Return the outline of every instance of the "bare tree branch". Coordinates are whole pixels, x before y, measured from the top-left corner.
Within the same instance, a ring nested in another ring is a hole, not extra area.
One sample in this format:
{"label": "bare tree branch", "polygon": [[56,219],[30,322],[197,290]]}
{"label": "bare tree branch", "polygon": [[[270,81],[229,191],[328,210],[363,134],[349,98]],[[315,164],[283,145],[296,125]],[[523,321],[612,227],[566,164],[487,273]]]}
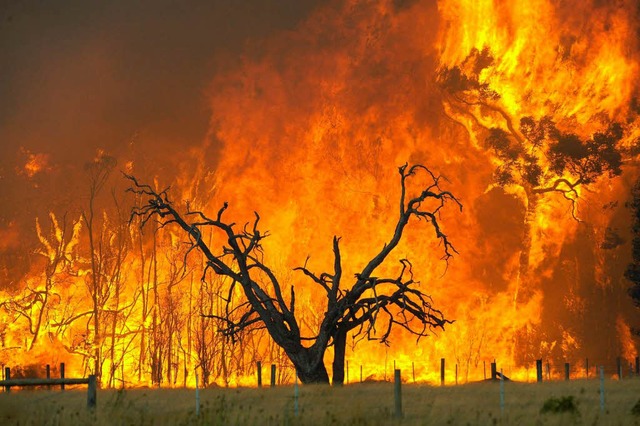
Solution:
{"label": "bare tree branch", "polygon": [[[408,259],[400,260],[401,269],[396,277],[378,277],[373,275],[398,245],[411,218],[422,219],[432,227],[443,250],[442,258],[447,264],[452,256],[458,253],[439,223],[440,210],[448,203],[453,203],[462,209],[461,202],[450,192],[440,188],[443,178],[422,165],[404,166],[399,167],[400,183],[399,214],[393,234],[376,255],[356,274],[350,286],[343,288],[343,269],[340,248],[340,237],[333,237],[333,271],[316,274],[308,268],[308,256],[303,266],[295,268],[324,290],[327,298],[326,309],[322,320],[313,336],[302,336],[295,312],[295,290],[292,285],[288,302],[284,297],[281,282],[265,262],[261,241],[270,234],[259,229],[260,216],[255,212],[254,220],[245,224],[239,232],[233,223],[222,220],[229,203],[224,203],[213,220],[201,211],[194,211],[189,204],[182,215],[169,199],[167,190],[157,191],[132,176],[125,175],[131,182],[130,192],[143,199],[142,204],[131,211],[131,220],[138,216],[142,227],[151,220],[157,220],[160,226],[177,225],[188,235],[188,243],[185,258],[196,248],[206,257],[206,263],[202,277],[203,282],[209,272],[229,279],[230,284],[223,300],[225,305],[224,314],[202,312],[201,316],[216,320],[220,332],[235,341],[242,332],[265,327],[275,343],[282,347],[295,366],[303,382],[329,382],[323,359],[327,347],[333,345],[335,349],[334,368],[334,383],[342,382],[346,335],[353,330],[354,337],[365,336],[387,344],[394,326],[401,327],[419,338],[427,335],[434,328],[442,329],[452,322],[444,317],[443,313],[433,307],[431,298],[418,288],[419,284],[414,278],[412,265]],[[221,234],[225,243],[215,252],[202,239],[204,227]],[[426,176],[427,183],[418,191],[407,187],[410,180],[419,174]],[[241,288],[244,299],[238,300],[235,288]],[[383,321],[382,332],[377,334],[376,325]]]}

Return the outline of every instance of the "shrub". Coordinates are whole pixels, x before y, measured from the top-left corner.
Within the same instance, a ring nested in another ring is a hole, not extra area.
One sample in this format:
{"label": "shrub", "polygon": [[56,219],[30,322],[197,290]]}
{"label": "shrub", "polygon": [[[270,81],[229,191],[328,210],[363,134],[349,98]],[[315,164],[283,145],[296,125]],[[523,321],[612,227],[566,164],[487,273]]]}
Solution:
{"label": "shrub", "polygon": [[545,401],[540,411],[542,413],[578,413],[577,403],[574,399],[574,396],[563,396],[558,398],[552,397]]}

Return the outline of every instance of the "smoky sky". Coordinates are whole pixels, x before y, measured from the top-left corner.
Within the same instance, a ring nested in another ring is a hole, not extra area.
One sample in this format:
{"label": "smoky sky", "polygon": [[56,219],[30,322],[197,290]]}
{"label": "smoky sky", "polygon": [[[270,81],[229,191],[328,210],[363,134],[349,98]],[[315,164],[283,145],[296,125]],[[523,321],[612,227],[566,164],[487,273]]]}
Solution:
{"label": "smoky sky", "polygon": [[[30,154],[45,154],[48,166],[59,175],[69,174],[93,157],[99,147],[116,156],[133,140],[145,140],[144,149],[156,155],[169,157],[202,141],[208,128],[209,115],[207,93],[211,80],[227,58],[237,58],[247,45],[293,29],[318,6],[320,0],[287,0],[131,1],[127,0],[105,1],[68,0],[64,1],[5,1],[0,4],[0,189],[0,226],[6,226],[24,212],[17,204],[29,207],[29,198],[47,197],[45,190],[56,192],[52,184],[65,185],[64,179],[39,176],[28,178],[19,172]],[[61,193],[70,188],[60,188]]]}

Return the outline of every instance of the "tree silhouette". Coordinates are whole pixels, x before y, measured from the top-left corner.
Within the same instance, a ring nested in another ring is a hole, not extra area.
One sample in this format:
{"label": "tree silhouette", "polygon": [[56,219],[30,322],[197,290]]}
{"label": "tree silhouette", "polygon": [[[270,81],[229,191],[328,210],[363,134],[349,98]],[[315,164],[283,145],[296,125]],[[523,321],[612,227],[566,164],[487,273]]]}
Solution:
{"label": "tree silhouette", "polygon": [[[411,261],[401,259],[397,275],[392,277],[378,277],[376,272],[399,243],[411,218],[423,219],[430,224],[442,246],[442,259],[446,262],[457,252],[442,229],[438,220],[441,209],[450,201],[462,208],[461,204],[453,194],[440,188],[441,178],[422,165],[405,166],[399,167],[400,181],[399,215],[393,234],[380,250],[345,287],[339,237],[333,239],[333,266],[331,272],[314,273],[305,265],[296,269],[320,287],[326,296],[325,314],[313,336],[302,335],[296,313],[295,291],[292,285],[289,296],[285,296],[281,283],[264,259],[262,240],[270,234],[259,229],[260,217],[256,212],[254,220],[238,230],[235,224],[224,219],[229,204],[224,204],[213,218],[200,211],[190,211],[188,203],[184,212],[179,212],[169,198],[167,190],[157,191],[129,175],[132,184],[129,190],[144,199],[141,206],[133,209],[132,217],[140,217],[142,226],[155,217],[161,227],[172,225],[178,226],[188,235],[190,244],[187,254],[197,248],[208,260],[202,278],[210,271],[227,279],[226,300],[230,305],[225,315],[203,314],[223,322],[222,333],[232,338],[242,331],[264,327],[275,342],[283,349],[294,365],[302,383],[329,383],[329,377],[323,360],[325,352],[330,345],[334,345],[333,384],[341,384],[344,379],[344,360],[347,334],[379,340],[386,344],[393,327],[400,327],[420,338],[435,328],[443,329],[451,321],[445,318],[442,312],[432,306],[432,299],[419,288],[419,283],[414,279]],[[415,196],[408,196],[407,182],[419,173],[424,174],[428,182]],[[222,247],[210,247],[202,238],[204,228],[221,234],[226,242]],[[241,303],[232,303],[232,296],[239,288],[244,297]],[[382,324],[380,335],[376,333],[376,324]]]}

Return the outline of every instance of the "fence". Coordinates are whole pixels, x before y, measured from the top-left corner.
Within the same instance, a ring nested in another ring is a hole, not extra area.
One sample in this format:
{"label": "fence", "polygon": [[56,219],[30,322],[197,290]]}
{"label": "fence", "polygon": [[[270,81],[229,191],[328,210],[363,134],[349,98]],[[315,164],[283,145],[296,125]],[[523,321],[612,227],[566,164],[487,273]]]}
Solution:
{"label": "fence", "polygon": [[0,381],[0,387],[4,387],[5,392],[10,392],[12,387],[47,386],[49,389],[52,386],[60,386],[61,391],[64,391],[66,385],[88,385],[87,396],[87,406],[91,409],[95,408],[97,401],[97,380],[95,375],[90,375],[86,378],[65,378],[64,375],[65,368],[63,363],[60,364],[60,378],[50,378],[50,366],[46,365],[46,378],[23,378],[11,379],[11,372],[9,367],[5,367],[4,372],[4,379]]}
{"label": "fence", "polygon": [[[395,377],[395,370],[401,368],[411,373],[405,377],[405,382],[438,383],[443,386],[484,380],[499,381],[503,379],[507,381],[513,380],[529,382],[537,382],[553,380],[594,379],[599,377],[601,367],[610,376],[620,379],[640,376],[640,357],[635,357],[634,362],[628,362],[621,357],[616,357],[615,365],[590,362],[589,358],[584,358],[584,364],[577,365],[566,362],[554,366],[551,362],[540,359],[535,361],[535,376],[531,376],[528,368],[524,368],[527,372],[527,377],[523,380],[521,374],[516,378],[511,377],[512,368],[508,366],[499,369],[496,360],[489,362],[484,361],[479,365],[471,379],[460,378],[458,363],[448,364],[446,358],[441,358],[438,364],[439,370],[431,365],[429,379],[424,380],[425,365],[418,366],[422,373],[416,380],[416,362],[398,364],[393,362],[393,373],[388,374],[377,366],[358,365],[355,378],[350,377],[350,366],[349,361],[345,361],[345,384],[362,383],[370,381],[392,381]],[[287,380],[288,376],[292,379],[295,374],[293,364],[270,364],[270,386],[273,387],[277,384],[293,384],[293,380]],[[263,365],[259,360],[256,364],[257,387],[263,387]]]}
{"label": "fence", "polygon": [[[485,381],[498,382],[499,384],[496,394],[496,403],[500,411],[500,416],[504,416],[508,407],[505,401],[505,382],[509,381],[508,377],[503,373],[502,369],[498,372],[495,363],[491,363],[492,373],[493,377]],[[396,418],[400,418],[404,417],[402,398],[402,388],[403,382],[400,369],[394,368],[393,381],[393,403],[394,408],[391,413]],[[605,413],[605,379],[604,366],[598,366],[594,368],[598,373],[593,376],[599,379],[598,389],[600,412]],[[294,406],[293,410],[294,416],[298,416],[300,411],[299,404],[299,395],[297,377],[294,385],[293,396]],[[569,363],[565,363],[565,369],[566,375],[565,380],[569,380]],[[290,406],[288,404],[284,411],[291,411]],[[272,365],[272,375],[275,375],[274,369],[275,365]],[[537,359],[536,364],[541,365],[542,361]]]}
{"label": "fence", "polygon": [[[50,367],[46,365],[47,378],[25,378],[11,379],[11,372],[9,368],[4,369],[4,380],[0,380],[0,387],[4,388],[6,392],[10,392],[12,387],[45,386],[49,388],[53,386],[59,386],[63,392],[65,385],[88,385],[87,398],[87,405],[90,410],[96,407],[97,393],[97,382],[95,374],[85,378],[64,378],[64,364],[60,364],[60,378],[50,378]],[[394,406],[393,415],[399,418],[403,417],[402,392],[402,382],[401,371],[394,363],[393,380],[393,394]],[[505,410],[505,382],[510,380],[504,373],[502,369],[498,370],[496,362],[490,362],[491,376],[485,380],[499,382],[499,403],[501,415]],[[604,366],[593,367],[597,373],[593,374],[593,378],[600,378],[600,410],[605,411],[604,386]],[[294,415],[299,416],[299,394],[297,376],[294,372],[295,380],[294,384],[293,407]],[[544,364],[542,358],[535,361],[536,369],[536,380],[542,383],[544,375]],[[441,385],[445,385],[446,359],[440,358],[440,365]],[[271,378],[270,383],[271,387],[276,387],[277,364],[272,364],[270,368]],[[619,379],[623,378],[623,365],[622,358],[616,358],[616,373]],[[634,365],[630,364],[630,374],[636,376],[640,375],[640,358],[635,357],[635,373],[633,369]],[[256,362],[258,386],[262,387],[262,362]],[[564,363],[564,380],[571,380],[571,363]],[[200,414],[200,401],[198,385],[196,383],[196,416]],[[415,383],[415,363],[411,362],[411,375]],[[585,371],[588,372],[589,360],[585,358]],[[549,379],[550,363],[546,363],[547,375]],[[362,381],[362,373],[359,381]]]}
{"label": "fence", "polygon": [[[0,388],[4,388],[6,392],[10,392],[12,387],[47,386],[50,390],[51,386],[60,386],[61,391],[65,389],[65,385],[88,385],[87,396],[87,407],[92,408],[96,407],[97,393],[97,382],[95,374],[85,378],[64,378],[65,372],[64,362],[60,366],[60,378],[50,378],[50,365],[46,365],[46,378],[23,378],[11,379],[11,373],[8,367],[4,368],[4,380],[0,380]],[[484,380],[505,382],[510,380],[502,370],[498,371],[496,360],[490,363],[490,377],[486,373],[486,361],[482,366]],[[535,361],[536,373],[536,382],[543,382],[546,365],[546,380],[551,380],[551,366],[549,362],[543,363],[542,358]],[[589,359],[585,358],[583,374],[582,378],[603,378],[605,369],[601,364],[593,366],[594,371],[591,377]],[[277,383],[285,383],[286,381],[278,380],[278,368],[276,364],[270,364],[270,387],[275,387]],[[622,358],[617,357],[614,375],[619,379],[625,378],[625,368]],[[629,376],[640,376],[640,357],[635,357],[635,364],[629,363]],[[393,375],[397,397],[400,397],[400,369],[396,367],[395,360],[393,364],[394,371]],[[440,358],[440,385],[448,384],[446,376],[446,358]],[[259,360],[256,364],[257,383],[258,387],[262,387],[262,364]],[[571,363],[564,363],[564,380],[571,380]],[[415,384],[416,382],[415,363],[411,361],[411,375]],[[363,366],[359,365],[359,383],[366,381],[363,376]],[[349,364],[347,360],[345,382],[349,384]],[[401,401],[396,399],[396,413],[401,412]],[[455,363],[455,384],[458,385],[458,365]],[[292,369],[291,365],[281,366],[279,370]],[[297,385],[297,376],[294,371],[293,375],[296,379]],[[281,378],[288,375],[281,374]],[[577,378],[574,372],[573,378]]]}

